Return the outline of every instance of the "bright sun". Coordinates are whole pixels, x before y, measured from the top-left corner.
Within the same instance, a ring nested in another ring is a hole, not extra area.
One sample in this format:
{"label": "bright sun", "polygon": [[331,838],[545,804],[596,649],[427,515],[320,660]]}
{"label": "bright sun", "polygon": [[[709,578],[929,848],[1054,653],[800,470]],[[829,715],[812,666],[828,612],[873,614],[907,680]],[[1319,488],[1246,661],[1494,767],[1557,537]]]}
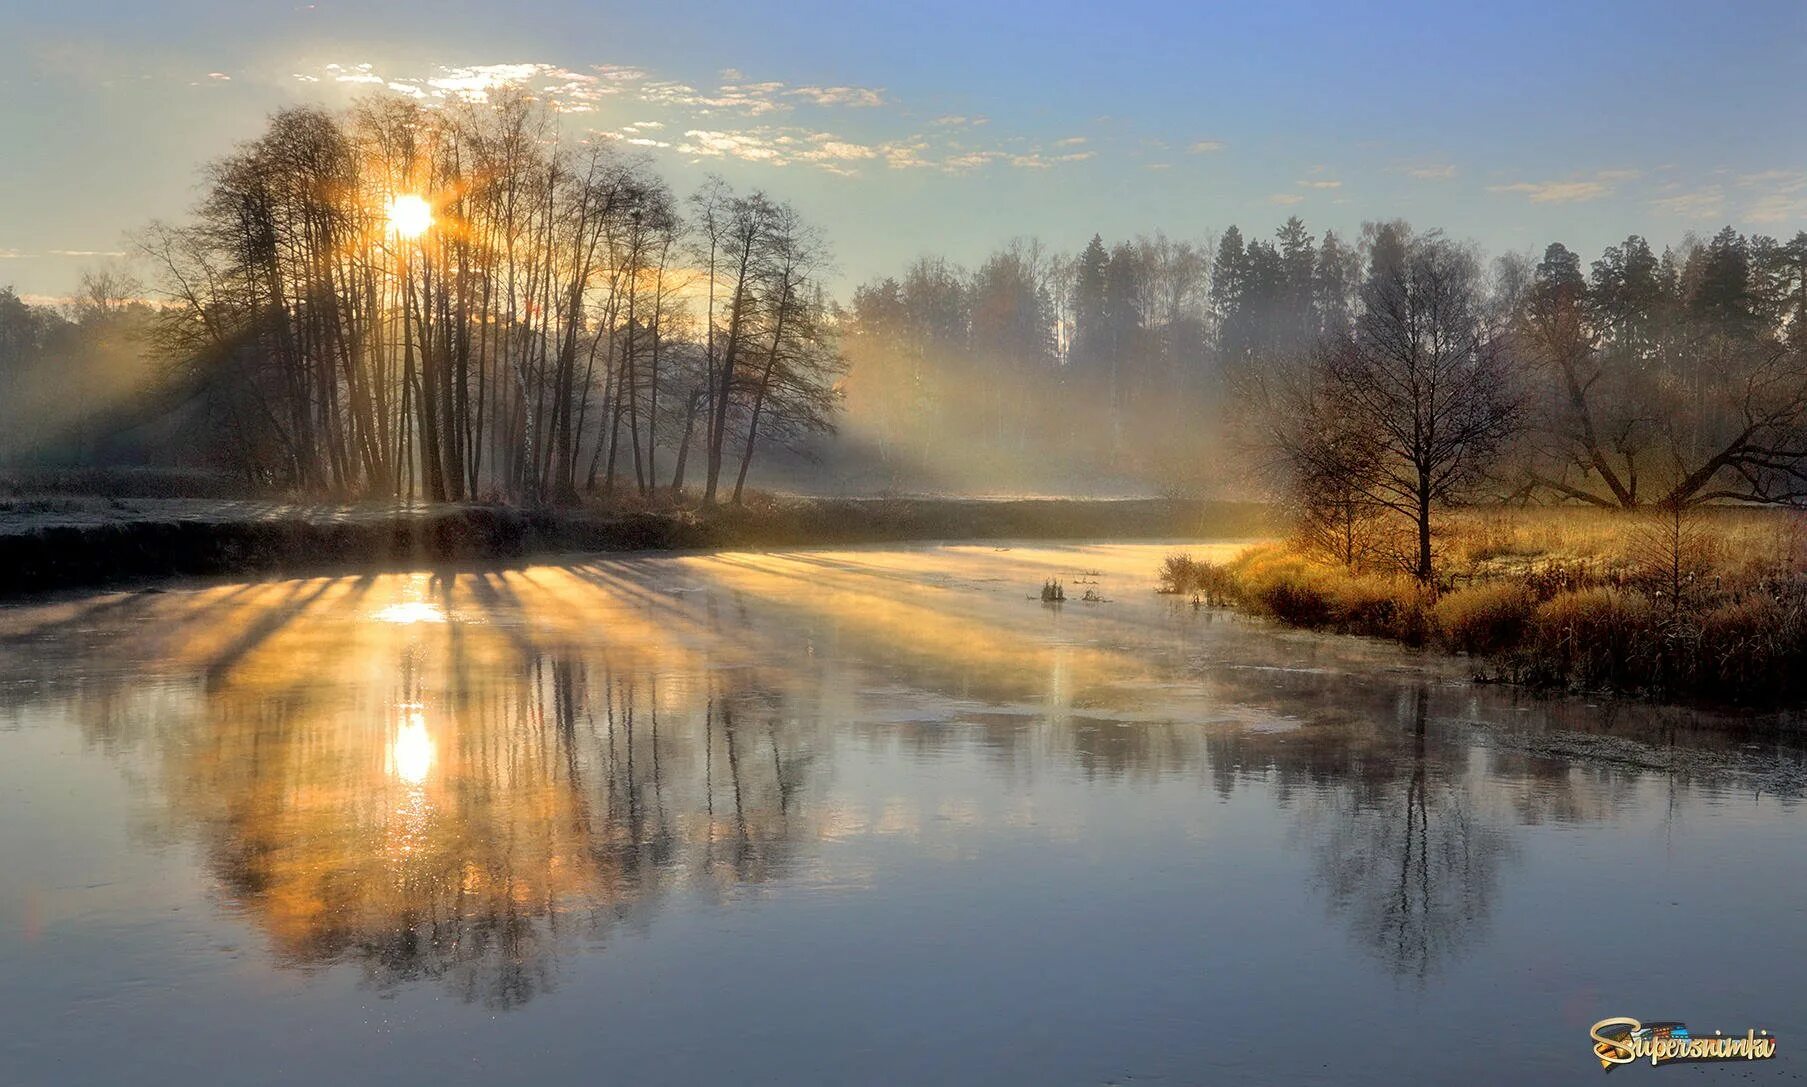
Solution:
{"label": "bright sun", "polygon": [[434,219],[431,207],[424,199],[416,195],[401,195],[391,199],[386,213],[391,230],[401,238],[412,238],[419,236],[433,225]]}

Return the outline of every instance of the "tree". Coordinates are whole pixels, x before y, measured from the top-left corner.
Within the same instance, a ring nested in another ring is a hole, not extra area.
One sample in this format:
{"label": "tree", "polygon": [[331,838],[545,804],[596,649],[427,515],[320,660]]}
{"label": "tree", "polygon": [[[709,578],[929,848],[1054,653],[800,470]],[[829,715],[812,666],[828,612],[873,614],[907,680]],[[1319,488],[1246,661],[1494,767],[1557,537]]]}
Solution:
{"label": "tree", "polygon": [[1411,524],[1413,543],[1400,560],[1420,583],[1434,580],[1432,519],[1435,506],[1462,497],[1487,474],[1518,422],[1518,404],[1499,340],[1482,320],[1475,261],[1470,253],[1434,234],[1407,240],[1396,250],[1374,254],[1352,333],[1328,342],[1318,353],[1311,376],[1313,423],[1339,433],[1336,458],[1320,458],[1310,463],[1369,502]]}
{"label": "tree", "polygon": [[[205,196],[191,224],[153,227],[141,240],[163,298],[156,338],[202,431],[197,447],[263,485],[300,491],[458,499],[488,491],[534,502],[576,502],[581,488],[611,491],[620,475],[651,495],[663,448],[677,448],[677,482],[696,434],[705,442],[712,501],[729,445],[762,441],[756,377],[785,368],[761,349],[771,325],[775,204],[761,193],[742,197],[713,182],[695,200],[697,260],[682,259],[686,228],[672,194],[642,157],[609,140],[562,141],[549,107],[525,94],[498,91],[485,101],[433,108],[388,95],[366,100],[347,114],[292,109],[275,115],[264,133],[210,168]],[[689,342],[686,265],[706,270],[704,343]],[[97,279],[88,283],[83,312],[115,308],[127,285]],[[428,221],[404,224],[388,213],[401,199],[428,205]]]}
{"label": "tree", "polygon": [[1561,245],[1551,245],[1522,306],[1517,337],[1529,362],[1553,378],[1534,412],[1541,441],[1528,476],[1533,487],[1559,498],[1613,508],[1682,507],[1723,500],[1783,504],[1807,501],[1807,360],[1791,330],[1786,249],[1767,239],[1747,240],[1728,228],[1703,245],[1691,245],[1679,262],[1670,252],[1658,260],[1641,237],[1632,236],[1594,262],[1591,282],[1580,279],[1578,259]]}

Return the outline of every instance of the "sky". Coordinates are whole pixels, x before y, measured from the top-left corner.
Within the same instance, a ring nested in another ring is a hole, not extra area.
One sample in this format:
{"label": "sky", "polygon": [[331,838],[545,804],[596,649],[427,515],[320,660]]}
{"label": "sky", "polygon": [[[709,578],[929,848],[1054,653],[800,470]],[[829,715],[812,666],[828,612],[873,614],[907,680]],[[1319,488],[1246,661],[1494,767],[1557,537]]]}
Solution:
{"label": "sky", "polygon": [[132,233],[154,219],[181,220],[197,199],[202,166],[258,133],[271,111],[305,102],[340,108],[376,91],[443,101],[522,81],[555,101],[572,140],[607,134],[648,156],[681,193],[711,172],[793,203],[828,234],[842,291],[932,253],[972,266],[1011,237],[1037,237],[1057,252],[1148,233],[1207,240],[1231,224],[1261,236],[1296,214],[1314,231],[1355,232],[1364,220],[1399,217],[1505,252],[1563,241],[1589,258],[1632,232],[1664,244],[1726,225],[1780,236],[1807,229],[1807,124],[1801,123],[1801,73],[1807,70],[1807,3],[1301,3],[869,3],[562,0],[525,3],[163,0],[0,3],[0,283],[43,301],[67,295],[84,269],[129,252]]}

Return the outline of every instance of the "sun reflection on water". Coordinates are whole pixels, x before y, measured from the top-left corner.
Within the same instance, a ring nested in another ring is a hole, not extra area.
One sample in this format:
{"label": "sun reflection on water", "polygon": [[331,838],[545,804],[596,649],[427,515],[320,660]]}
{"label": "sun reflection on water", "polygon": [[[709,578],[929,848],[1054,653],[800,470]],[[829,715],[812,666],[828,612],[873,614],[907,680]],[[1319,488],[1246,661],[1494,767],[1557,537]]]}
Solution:
{"label": "sun reflection on water", "polygon": [[403,706],[404,717],[389,745],[385,765],[388,773],[410,786],[419,786],[426,780],[434,760],[434,743],[425,723],[423,709],[418,705]]}
{"label": "sun reflection on water", "polygon": [[437,605],[423,601],[402,601],[387,606],[374,613],[373,618],[379,622],[401,625],[408,625],[420,623],[442,623],[446,621],[445,611]]}

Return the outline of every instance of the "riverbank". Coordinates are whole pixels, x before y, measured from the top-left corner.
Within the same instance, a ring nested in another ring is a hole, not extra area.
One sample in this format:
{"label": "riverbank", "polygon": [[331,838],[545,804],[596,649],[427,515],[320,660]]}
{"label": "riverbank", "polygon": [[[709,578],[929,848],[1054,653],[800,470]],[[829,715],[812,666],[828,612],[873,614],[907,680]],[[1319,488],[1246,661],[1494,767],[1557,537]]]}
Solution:
{"label": "riverbank", "polygon": [[1438,582],[1427,587],[1388,569],[1381,559],[1353,566],[1329,560],[1296,543],[1268,543],[1249,548],[1226,564],[1199,563],[1175,554],[1160,573],[1163,588],[1266,617],[1287,626],[1378,637],[1472,657],[1477,679],[1551,690],[1735,706],[1792,705],[1807,699],[1807,532],[1800,513],[1728,508],[1678,516],[1567,510],[1470,511],[1449,517],[1440,528]]}
{"label": "riverbank", "polygon": [[18,596],[51,590],[147,581],[176,576],[229,574],[272,575],[509,559],[541,553],[789,546],[969,539],[1118,540],[1257,536],[1267,531],[1267,510],[1258,504],[1177,499],[1094,500],[917,498],[831,499],[765,499],[740,507],[627,510],[590,507],[532,510],[496,504],[394,504],[313,505],[259,501],[34,496],[0,502],[0,596]]}

